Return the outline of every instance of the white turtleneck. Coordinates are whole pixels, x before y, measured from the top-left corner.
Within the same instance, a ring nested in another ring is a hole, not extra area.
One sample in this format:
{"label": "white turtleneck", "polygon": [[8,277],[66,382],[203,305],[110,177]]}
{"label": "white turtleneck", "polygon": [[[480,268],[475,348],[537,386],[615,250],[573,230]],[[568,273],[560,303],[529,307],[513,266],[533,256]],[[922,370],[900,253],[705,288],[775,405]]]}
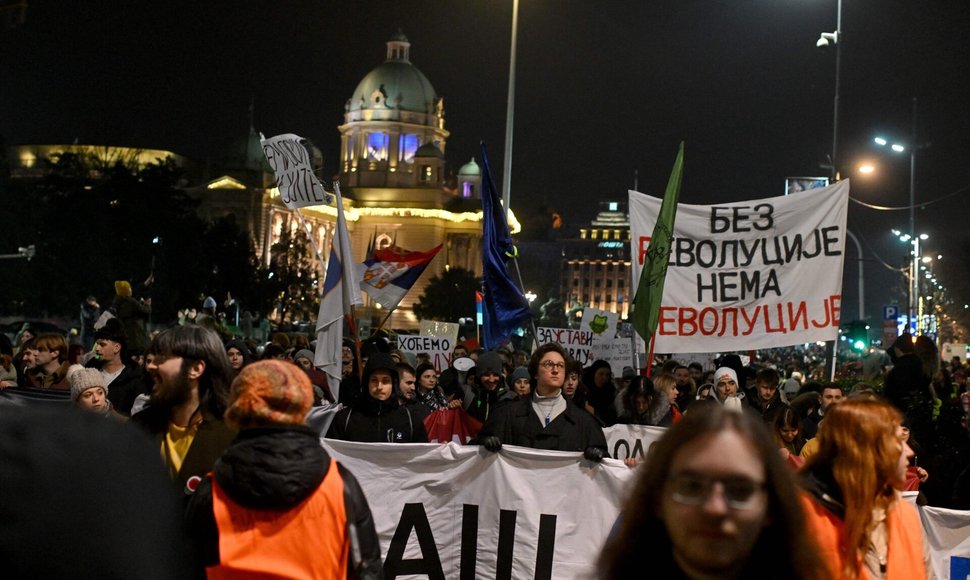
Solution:
{"label": "white turtleneck", "polygon": [[558,389],[554,394],[546,396],[539,395],[537,391],[533,394],[532,401],[532,407],[540,422],[544,427],[549,425],[556,418],[566,410],[567,406],[565,399],[561,396],[561,389]]}

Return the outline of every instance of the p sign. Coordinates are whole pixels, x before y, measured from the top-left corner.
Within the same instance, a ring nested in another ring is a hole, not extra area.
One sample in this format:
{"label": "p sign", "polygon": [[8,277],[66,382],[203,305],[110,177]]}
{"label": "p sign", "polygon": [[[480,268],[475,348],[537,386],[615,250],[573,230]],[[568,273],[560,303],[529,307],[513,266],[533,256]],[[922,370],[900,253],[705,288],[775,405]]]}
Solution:
{"label": "p sign", "polygon": [[883,305],[883,320],[889,320],[896,321],[899,315],[899,307],[896,305]]}

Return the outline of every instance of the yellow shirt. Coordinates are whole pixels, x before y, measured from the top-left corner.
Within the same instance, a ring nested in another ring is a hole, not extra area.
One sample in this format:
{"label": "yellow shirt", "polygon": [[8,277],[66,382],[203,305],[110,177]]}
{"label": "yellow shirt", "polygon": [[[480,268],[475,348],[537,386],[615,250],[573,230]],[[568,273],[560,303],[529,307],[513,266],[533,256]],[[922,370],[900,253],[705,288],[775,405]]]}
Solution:
{"label": "yellow shirt", "polygon": [[173,423],[169,422],[167,430],[161,444],[161,452],[162,458],[173,477],[180,471],[183,462],[194,440],[201,422],[197,421],[187,426],[180,426]]}
{"label": "yellow shirt", "polygon": [[808,440],[803,447],[800,454],[801,458],[806,460],[818,452],[819,446],[818,437]]}

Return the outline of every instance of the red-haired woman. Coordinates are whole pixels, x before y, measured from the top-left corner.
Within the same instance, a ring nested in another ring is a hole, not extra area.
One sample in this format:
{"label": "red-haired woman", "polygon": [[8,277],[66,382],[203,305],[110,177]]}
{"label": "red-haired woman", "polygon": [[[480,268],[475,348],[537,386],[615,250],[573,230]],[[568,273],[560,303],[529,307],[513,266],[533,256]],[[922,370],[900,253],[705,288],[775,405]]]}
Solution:
{"label": "red-haired woman", "polygon": [[931,575],[928,554],[924,548],[919,517],[915,507],[902,499],[898,491],[904,485],[907,465],[913,452],[902,438],[902,415],[889,404],[878,400],[850,399],[830,408],[818,434],[819,450],[807,462],[803,470],[805,491],[802,498],[808,521],[807,535],[815,538],[823,553],[820,562],[833,578],[887,578],[923,579]]}

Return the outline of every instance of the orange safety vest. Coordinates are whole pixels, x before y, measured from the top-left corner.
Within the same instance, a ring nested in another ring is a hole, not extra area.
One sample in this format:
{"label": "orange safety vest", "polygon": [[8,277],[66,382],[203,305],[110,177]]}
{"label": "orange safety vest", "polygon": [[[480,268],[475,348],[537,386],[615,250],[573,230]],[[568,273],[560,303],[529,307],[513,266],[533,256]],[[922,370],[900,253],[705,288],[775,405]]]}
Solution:
{"label": "orange safety vest", "polygon": [[343,482],[338,472],[337,464],[332,458],[327,474],[317,489],[304,501],[286,511],[248,509],[239,505],[228,496],[211,474],[213,507],[218,533],[220,564],[206,568],[209,579],[272,578],[305,579],[346,578],[349,546]]}
{"label": "orange safety vest", "polygon": [[[898,499],[890,506],[886,521],[888,536],[888,547],[886,580],[925,580],[926,572],[922,547],[922,530],[918,513],[914,507],[903,499]],[[831,578],[842,577],[843,561],[839,548],[844,531],[844,522],[803,491],[800,495],[806,518],[808,537],[813,537],[821,551],[821,562],[827,569]],[[867,580],[869,576],[860,558],[857,576],[860,580]]]}

